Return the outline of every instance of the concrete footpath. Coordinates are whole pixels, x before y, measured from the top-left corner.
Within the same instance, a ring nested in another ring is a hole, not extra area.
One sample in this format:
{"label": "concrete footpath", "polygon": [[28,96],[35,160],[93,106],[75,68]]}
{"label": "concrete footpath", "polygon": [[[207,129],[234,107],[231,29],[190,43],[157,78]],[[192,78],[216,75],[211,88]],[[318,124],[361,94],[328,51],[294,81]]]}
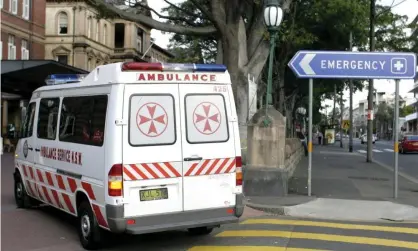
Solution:
{"label": "concrete footpath", "polygon": [[345,149],[333,146],[315,146],[312,161],[312,196],[308,197],[308,157],[303,157],[288,185],[289,193],[287,197],[246,197],[246,204],[250,207],[272,213],[297,217],[310,217],[324,219],[379,221],[418,221],[418,181],[404,174],[399,175],[399,182],[398,199],[393,199],[393,185],[394,175],[389,166],[383,166],[376,163],[367,163],[365,157],[356,153],[350,153]]}

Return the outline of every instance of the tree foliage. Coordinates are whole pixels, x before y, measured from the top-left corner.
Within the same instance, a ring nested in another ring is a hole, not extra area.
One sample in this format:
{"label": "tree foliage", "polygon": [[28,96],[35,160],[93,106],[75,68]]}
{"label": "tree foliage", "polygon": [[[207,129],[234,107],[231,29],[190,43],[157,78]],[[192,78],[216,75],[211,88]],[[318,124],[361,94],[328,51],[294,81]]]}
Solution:
{"label": "tree foliage", "polygon": [[404,117],[411,114],[415,112],[415,110],[414,106],[405,106],[401,108],[400,107],[399,115],[400,117]]}
{"label": "tree foliage", "polygon": [[[251,74],[257,78],[266,75],[261,73],[266,71],[265,63],[268,56],[268,34],[263,23],[263,0],[187,0],[179,4],[174,4],[167,0],[163,0],[170,5],[163,14],[149,8],[144,1],[133,0],[133,7],[146,9],[167,20],[166,22],[159,22],[144,14],[140,11],[121,10],[113,5],[111,0],[89,0],[99,8],[105,8],[107,14],[110,10],[117,16],[137,22],[159,30],[177,33],[171,38],[170,50],[179,57],[175,61],[192,62],[211,62],[215,61],[226,64],[230,73],[233,84],[240,124],[244,116],[247,99],[246,82],[247,74]],[[300,49],[327,50],[347,50],[349,46],[349,32],[353,32],[354,46],[362,50],[368,50],[369,0],[358,0],[354,1],[340,0],[282,0],[281,4],[284,11],[284,19],[279,32],[279,38],[276,45],[274,84],[276,96],[274,99],[278,108],[288,116],[300,105],[307,105],[307,81],[296,78],[286,65],[292,56]],[[376,26],[376,50],[393,50],[402,51],[412,47],[411,41],[407,39],[403,31],[406,19],[391,12],[390,8],[377,5]],[[346,81],[336,80],[318,80],[314,82],[315,87],[314,112],[320,111],[321,99],[330,98],[335,84],[340,92],[346,87]],[[363,89],[362,81],[354,81],[355,89]],[[261,82],[266,82],[262,77]]]}
{"label": "tree foliage", "polygon": [[[308,85],[307,80],[297,78],[286,65],[298,50],[304,49],[325,50],[349,50],[349,32],[353,32],[353,46],[361,50],[368,50],[369,45],[368,36],[370,0],[347,1],[343,0],[324,0],[320,1],[310,0],[294,0],[290,6],[289,11],[285,16],[280,28],[279,39],[276,45],[274,80],[276,107],[279,101],[291,105],[287,101],[296,95],[292,109],[296,109],[300,105],[307,105]],[[406,51],[410,49],[411,43],[404,31],[406,24],[406,17],[395,14],[387,7],[376,5],[376,50],[383,51]],[[175,34],[170,41],[170,47],[174,53],[181,51],[181,60],[196,62],[214,62],[216,55],[217,40],[215,35],[207,36],[194,36]],[[315,97],[321,97],[314,100],[314,110],[318,111],[321,107],[321,100],[331,98],[334,91],[335,84],[339,92],[347,88],[347,81],[335,80],[317,80],[314,84],[315,88],[314,93]],[[201,18],[203,14],[197,11],[195,16],[189,16],[188,23],[198,26],[209,25],[210,21]],[[164,9],[172,16],[178,17],[185,14],[173,6]],[[190,0],[179,5],[180,8],[185,9],[191,12],[196,9]],[[267,74],[267,65],[263,69],[261,93],[264,94]],[[354,81],[354,90],[363,90],[363,85],[362,81]],[[280,100],[280,88],[284,88],[285,100]],[[209,0],[198,0],[199,4],[209,6]],[[187,25],[182,21],[169,21],[179,24]],[[264,32],[263,35],[268,39],[268,33]],[[285,83],[280,85],[280,80]],[[282,80],[280,74],[284,74]]]}

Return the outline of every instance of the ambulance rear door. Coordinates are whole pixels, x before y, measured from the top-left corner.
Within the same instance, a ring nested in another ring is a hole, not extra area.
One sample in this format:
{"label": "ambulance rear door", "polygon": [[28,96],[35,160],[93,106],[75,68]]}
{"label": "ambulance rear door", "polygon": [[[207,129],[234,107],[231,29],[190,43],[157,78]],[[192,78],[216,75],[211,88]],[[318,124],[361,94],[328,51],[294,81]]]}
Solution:
{"label": "ambulance rear door", "polygon": [[123,196],[126,203],[124,207],[125,217],[140,216],[156,214],[179,212],[183,211],[183,204],[182,159],[181,136],[180,124],[178,120],[179,113],[178,84],[129,84],[125,85],[123,116],[128,125],[123,128]]}
{"label": "ambulance rear door", "polygon": [[180,104],[182,132],[183,168],[184,204],[184,211],[195,210],[201,210],[213,208],[231,207],[235,205],[235,196],[234,191],[236,184],[236,179],[235,172],[236,166],[235,155],[234,134],[232,121],[236,120],[231,111],[229,91],[230,85],[218,85],[210,83],[196,84],[180,84]]}

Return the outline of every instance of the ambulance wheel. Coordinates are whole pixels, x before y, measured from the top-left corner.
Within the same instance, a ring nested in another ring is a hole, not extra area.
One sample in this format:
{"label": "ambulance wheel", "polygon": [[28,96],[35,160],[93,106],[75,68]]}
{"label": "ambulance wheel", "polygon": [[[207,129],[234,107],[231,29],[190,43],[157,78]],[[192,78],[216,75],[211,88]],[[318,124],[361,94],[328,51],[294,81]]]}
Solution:
{"label": "ambulance wheel", "polygon": [[23,181],[19,173],[18,172],[15,176],[14,187],[14,191],[15,201],[18,208],[31,208],[33,204],[32,202],[33,200],[26,192],[23,182]]}
{"label": "ambulance wheel", "polygon": [[101,230],[98,224],[94,214],[88,201],[83,201],[78,208],[78,232],[81,244],[85,249],[90,250],[94,250],[100,248],[102,241],[101,234]]}
{"label": "ambulance wheel", "polygon": [[191,235],[205,235],[209,234],[213,231],[213,227],[199,227],[195,228],[189,228],[188,231]]}

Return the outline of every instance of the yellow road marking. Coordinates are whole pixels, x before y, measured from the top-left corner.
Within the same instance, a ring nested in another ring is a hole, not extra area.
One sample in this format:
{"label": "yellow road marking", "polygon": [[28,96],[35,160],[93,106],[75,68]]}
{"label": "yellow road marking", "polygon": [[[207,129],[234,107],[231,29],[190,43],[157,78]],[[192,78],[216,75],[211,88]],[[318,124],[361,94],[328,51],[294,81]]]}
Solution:
{"label": "yellow road marking", "polygon": [[327,251],[325,250],[313,249],[295,248],[281,247],[261,246],[196,246],[187,250],[189,251]]}
{"label": "yellow road marking", "polygon": [[255,230],[254,230],[239,230],[235,231],[225,231],[220,233],[215,237],[276,237],[294,239],[304,239],[317,240],[348,243],[361,244],[394,247],[398,247],[405,248],[414,249],[418,250],[418,242],[412,242],[395,240],[374,238],[358,236],[348,236],[327,234],[309,233],[300,232],[282,231]]}
{"label": "yellow road marking", "polygon": [[243,224],[263,224],[282,225],[305,226],[309,226],[322,227],[343,229],[364,230],[401,233],[412,234],[418,234],[418,228],[400,227],[385,226],[369,225],[361,225],[340,223],[308,221],[292,220],[268,219],[249,219],[240,223]]}

